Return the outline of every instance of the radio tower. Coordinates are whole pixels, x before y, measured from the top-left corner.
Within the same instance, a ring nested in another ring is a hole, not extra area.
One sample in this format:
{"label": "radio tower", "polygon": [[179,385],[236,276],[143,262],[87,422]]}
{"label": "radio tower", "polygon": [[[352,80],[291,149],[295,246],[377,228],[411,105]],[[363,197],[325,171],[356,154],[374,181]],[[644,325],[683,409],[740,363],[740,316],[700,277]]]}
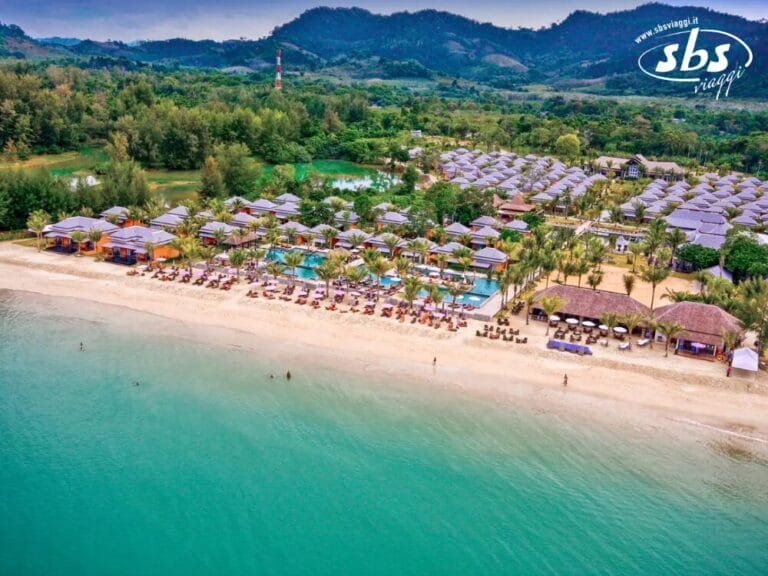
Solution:
{"label": "radio tower", "polygon": [[282,90],[282,60],[281,62],[282,54],[282,50],[277,48],[276,57],[276,69],[275,84],[274,86],[275,90]]}

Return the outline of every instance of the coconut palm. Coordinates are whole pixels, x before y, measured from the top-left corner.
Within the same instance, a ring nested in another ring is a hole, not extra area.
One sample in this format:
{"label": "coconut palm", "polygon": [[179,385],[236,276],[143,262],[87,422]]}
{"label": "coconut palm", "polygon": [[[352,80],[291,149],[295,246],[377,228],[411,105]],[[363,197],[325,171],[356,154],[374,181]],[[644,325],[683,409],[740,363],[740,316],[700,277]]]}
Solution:
{"label": "coconut palm", "polygon": [[384,234],[381,239],[387,247],[389,252],[389,257],[394,259],[394,253],[397,246],[401,240],[399,237],[393,234]]}
{"label": "coconut palm", "polygon": [[530,291],[523,301],[525,305],[526,311],[526,325],[529,325],[529,321],[532,308],[536,302],[535,292]]}
{"label": "coconut palm", "polygon": [[444,298],[444,293],[440,289],[440,287],[436,284],[429,284],[427,287],[428,294],[434,305],[436,309],[442,305]]}
{"label": "coconut palm", "polygon": [[260,261],[266,257],[266,250],[262,248],[255,248],[248,251],[248,257],[254,261],[257,273],[258,273],[259,265]]}
{"label": "coconut palm", "polygon": [[344,274],[349,284],[355,285],[363,281],[368,277],[368,273],[367,269],[363,266],[357,266],[349,265],[344,270]]}
{"label": "coconut palm", "polygon": [[348,243],[352,246],[352,249],[356,249],[365,242],[365,237],[362,233],[356,232],[350,235],[347,239]]}
{"label": "coconut palm", "polygon": [[29,230],[36,234],[37,240],[37,248],[38,252],[41,251],[42,235],[45,228],[50,222],[50,217],[44,210],[36,210],[30,214],[26,224]]}
{"label": "coconut palm", "polygon": [[407,243],[407,250],[412,254],[418,256],[422,264],[426,261],[426,257],[429,251],[429,247],[427,243],[422,239],[413,239]]}
{"label": "coconut palm", "polygon": [[213,237],[217,248],[222,249],[226,240],[226,233],[223,228],[218,228],[213,231]]}
{"label": "coconut palm", "polygon": [[664,336],[666,341],[665,344],[665,357],[668,357],[669,346],[672,339],[680,336],[684,329],[682,325],[675,322],[667,321],[658,322],[656,330]]}
{"label": "coconut palm", "polygon": [[270,246],[270,251],[273,251],[280,240],[281,234],[277,227],[269,227],[266,232],[265,239]]}
{"label": "coconut palm", "polygon": [[88,241],[92,244],[93,249],[95,249],[98,242],[102,239],[103,233],[102,231],[96,228],[93,228],[87,231],[87,237]]}
{"label": "coconut palm", "polygon": [[298,251],[290,251],[285,254],[284,259],[284,263],[291,271],[291,285],[295,284],[296,274],[296,270],[302,263],[304,259],[304,255]]}
{"label": "coconut palm", "polygon": [[632,334],[635,329],[643,322],[643,317],[641,314],[633,313],[627,313],[629,314],[624,314],[619,317],[619,321],[627,327],[627,332],[628,342],[631,347],[632,338]]}
{"label": "coconut palm", "polygon": [[333,248],[333,241],[338,237],[339,231],[335,228],[329,226],[322,229],[322,234],[325,245],[329,248]]}
{"label": "coconut palm", "polygon": [[587,284],[594,290],[596,290],[598,286],[602,283],[603,277],[603,271],[596,270],[588,274],[587,279]]}
{"label": "coconut palm", "polygon": [[684,231],[678,228],[675,228],[667,234],[666,243],[669,247],[671,251],[671,257],[670,264],[672,264],[671,260],[675,257],[679,247],[687,241],[687,237]]}
{"label": "coconut palm", "polygon": [[539,307],[545,314],[547,318],[547,329],[545,335],[548,335],[550,327],[549,318],[562,308],[566,304],[565,300],[558,296],[544,296],[539,301]]}
{"label": "coconut palm", "polygon": [[413,263],[407,258],[402,256],[394,259],[394,267],[397,273],[400,278],[404,278],[409,272]]}
{"label": "coconut palm", "polygon": [[376,298],[378,299],[380,288],[380,279],[391,267],[391,262],[380,256],[366,265],[370,273],[376,277]]}
{"label": "coconut palm", "polygon": [[236,268],[236,279],[239,283],[240,270],[247,258],[247,251],[240,249],[236,249],[230,251],[228,255],[229,261],[232,266]]}
{"label": "coconut palm", "polygon": [[[330,259],[327,259],[313,270],[319,279],[325,282],[326,295],[330,293],[330,283],[340,276],[340,269],[337,263]],[[348,269],[347,274],[350,273]]]}
{"label": "coconut palm", "polygon": [[614,313],[605,313],[600,316],[600,323],[608,328],[609,331],[612,331],[614,327],[618,324],[618,315]]}
{"label": "coconut palm", "polygon": [[622,279],[625,291],[629,297],[630,296],[635,286],[636,276],[632,274],[623,274]]}
{"label": "coconut palm", "polygon": [[143,245],[143,249],[145,250],[147,259],[150,263],[154,260],[155,246],[151,241],[146,241]]}
{"label": "coconut palm", "polygon": [[207,245],[198,247],[197,256],[200,258],[206,263],[206,268],[210,269],[213,260],[217,253],[216,247],[211,245]]}
{"label": "coconut palm", "polygon": [[282,264],[278,261],[272,261],[267,264],[266,269],[267,273],[271,276],[276,280],[281,276],[282,276],[284,272],[284,268]]}
{"label": "coconut palm", "polygon": [[414,276],[407,276],[403,283],[403,291],[405,300],[408,301],[409,309],[413,309],[413,303],[424,286],[421,280]]}
{"label": "coconut palm", "polygon": [[377,248],[366,248],[360,253],[360,257],[363,261],[366,266],[383,257]]}
{"label": "coconut palm", "polygon": [[741,336],[738,332],[724,330],[721,334],[722,342],[723,340],[724,351],[734,350],[738,344],[740,340]]}
{"label": "coconut palm", "polygon": [[77,255],[80,256],[81,254],[81,248],[82,244],[87,238],[87,233],[80,231],[75,231],[70,234],[71,241],[77,243]]}
{"label": "coconut palm", "polygon": [[451,316],[454,316],[456,305],[457,299],[463,295],[467,290],[467,285],[459,282],[451,282],[446,285],[447,293],[452,297]]}
{"label": "coconut palm", "polygon": [[645,328],[650,335],[650,347],[652,350],[654,343],[655,338],[655,334],[659,321],[652,314],[648,314],[644,316],[642,323]]}
{"label": "coconut palm", "polygon": [[667,278],[670,273],[670,269],[666,266],[666,262],[662,265],[658,265],[658,264],[650,266],[643,271],[641,275],[642,280],[651,284],[652,286],[652,293],[650,307],[652,313],[654,308],[655,294],[657,286]]}
{"label": "coconut palm", "polygon": [[187,263],[187,267],[191,272],[192,263],[194,259],[198,254],[200,247],[200,243],[197,237],[185,237],[183,238],[179,238],[173,241],[172,246],[179,251],[182,257]]}
{"label": "coconut palm", "polygon": [[636,273],[636,267],[638,262],[638,258],[644,253],[645,249],[644,245],[639,242],[631,242],[628,247],[628,250],[632,256],[632,274]]}
{"label": "coconut palm", "polygon": [[445,254],[441,253],[436,256],[436,263],[440,271],[439,274],[441,279],[443,278],[443,274],[447,266],[448,256]]}

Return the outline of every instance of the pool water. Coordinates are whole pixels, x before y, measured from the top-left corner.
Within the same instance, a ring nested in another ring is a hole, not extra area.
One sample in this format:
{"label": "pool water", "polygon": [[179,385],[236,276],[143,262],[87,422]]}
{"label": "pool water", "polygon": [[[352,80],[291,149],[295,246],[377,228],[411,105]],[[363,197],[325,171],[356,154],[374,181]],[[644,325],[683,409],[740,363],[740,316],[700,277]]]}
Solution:
{"label": "pool water", "polygon": [[[471,290],[456,298],[457,303],[463,305],[471,305],[477,307],[482,306],[492,296],[499,290],[499,285],[497,281],[485,279],[475,279]],[[453,303],[453,298],[445,288],[440,288],[444,298],[444,302],[449,303]],[[426,290],[422,290],[419,294],[419,298],[425,298],[428,294]]]}
{"label": "pool water", "polygon": [[[305,280],[317,280],[317,275],[313,270],[325,261],[325,256],[319,253],[306,253],[301,265],[296,268],[296,277]],[[280,248],[276,248],[268,251],[266,258],[268,262],[276,262],[285,263],[285,254],[290,251]],[[291,270],[286,270],[286,274],[291,274]]]}

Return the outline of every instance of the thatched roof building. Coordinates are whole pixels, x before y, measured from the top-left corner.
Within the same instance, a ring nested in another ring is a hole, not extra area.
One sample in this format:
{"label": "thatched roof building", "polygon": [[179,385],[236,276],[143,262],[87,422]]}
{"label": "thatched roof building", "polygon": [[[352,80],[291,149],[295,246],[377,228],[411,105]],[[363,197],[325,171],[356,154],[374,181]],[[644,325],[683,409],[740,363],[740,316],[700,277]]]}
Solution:
{"label": "thatched roof building", "polygon": [[733,316],[717,306],[696,302],[679,302],[659,308],[654,312],[658,321],[674,322],[683,326],[686,330],[678,338],[691,342],[698,342],[716,347],[722,347],[722,333],[727,332],[742,333],[743,329],[738,320]]}
{"label": "thatched roof building", "polygon": [[[559,296],[565,303],[559,313],[571,316],[598,320],[603,314],[610,313],[621,314],[636,313],[645,315],[651,313],[649,308],[625,294],[568,285],[553,285],[545,289],[536,292],[535,297],[538,302],[542,297],[553,296]],[[534,305],[534,310],[538,309]]]}

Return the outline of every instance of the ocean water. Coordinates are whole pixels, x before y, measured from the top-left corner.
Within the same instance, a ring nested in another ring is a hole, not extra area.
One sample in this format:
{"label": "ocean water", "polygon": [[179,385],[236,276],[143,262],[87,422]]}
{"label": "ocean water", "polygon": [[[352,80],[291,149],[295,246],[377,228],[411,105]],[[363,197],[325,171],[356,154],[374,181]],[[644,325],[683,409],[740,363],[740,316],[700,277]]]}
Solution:
{"label": "ocean water", "polygon": [[[216,334],[129,311],[0,291],[0,575],[195,575],[199,574],[334,575],[502,575],[506,574],[697,575],[768,575],[768,465],[758,457],[720,449],[708,441],[669,436],[653,429],[615,428],[578,418],[506,405],[372,374],[358,378],[313,366],[313,358],[243,336],[247,349],[208,343]],[[287,366],[294,370],[289,382],[282,375]]]}

